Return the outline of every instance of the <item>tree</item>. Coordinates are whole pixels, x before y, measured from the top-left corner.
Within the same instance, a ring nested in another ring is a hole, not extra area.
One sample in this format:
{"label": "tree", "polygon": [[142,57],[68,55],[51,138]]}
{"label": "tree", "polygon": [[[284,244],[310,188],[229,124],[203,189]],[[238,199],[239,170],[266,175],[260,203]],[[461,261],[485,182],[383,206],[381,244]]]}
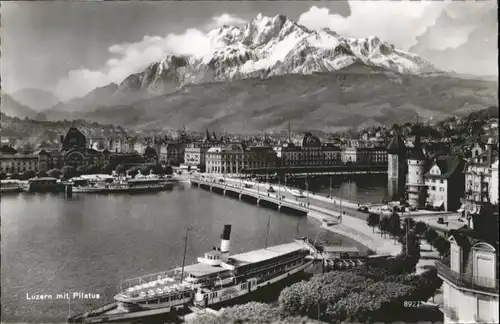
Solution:
{"label": "tree", "polygon": [[119,175],[125,174],[126,169],[124,165],[121,163],[115,168],[115,172]]}
{"label": "tree", "polygon": [[116,168],[115,164],[111,162],[107,162],[104,166],[101,171],[104,174],[111,174],[114,169]]}
{"label": "tree", "polygon": [[29,171],[24,171],[21,175],[20,179],[23,180],[28,180],[32,178],[36,177],[36,172],[31,170]]}
{"label": "tree", "polygon": [[76,168],[75,172],[75,176],[79,176],[83,174],[84,174],[85,168],[82,166],[80,166]]}
{"label": "tree", "polygon": [[152,166],[146,165],[145,165],[141,167],[140,170],[141,174],[144,175],[148,175],[150,173],[151,167]]}
{"label": "tree", "polygon": [[402,232],[405,233],[407,228],[410,230],[414,229],[415,225],[416,225],[415,221],[411,218],[407,217],[408,218],[404,218],[403,225],[403,227]]}
{"label": "tree", "polygon": [[171,165],[166,165],[164,168],[164,170],[165,174],[169,175],[173,174],[173,169]]}
{"label": "tree", "polygon": [[134,167],[132,168],[131,168],[126,172],[128,176],[134,177],[139,173],[139,169],[141,168],[137,167]]}
{"label": "tree", "polygon": [[414,227],[416,235],[423,235],[424,233],[427,229],[428,228],[426,223],[420,221],[416,223]]}
{"label": "tree", "polygon": [[44,171],[39,171],[37,174],[38,177],[48,177],[48,173]]}
{"label": "tree", "polygon": [[21,174],[14,172],[13,174],[12,172],[9,178],[15,180],[15,179],[19,179],[21,178]]}
{"label": "tree", "polygon": [[384,234],[390,230],[390,221],[388,217],[387,216],[383,216],[381,220],[380,219],[379,228],[381,232],[381,235]]}
{"label": "tree", "polygon": [[97,174],[101,172],[101,170],[97,165],[93,164],[91,164],[86,168],[84,173],[87,174]]}
{"label": "tree", "polygon": [[436,248],[440,255],[441,256],[445,255],[448,251],[449,253],[450,245],[449,241],[441,236],[438,236],[435,240],[433,245]]}
{"label": "tree", "polygon": [[61,171],[62,171],[62,175],[64,179],[69,179],[75,176],[76,176],[76,169],[72,166],[64,166]]}
{"label": "tree", "polygon": [[389,224],[390,233],[391,233],[393,237],[398,237],[401,233],[401,227],[400,218],[399,214],[395,213],[392,213],[389,219]]}
{"label": "tree", "polygon": [[372,232],[374,232],[374,228],[379,225],[379,218],[380,218],[378,214],[373,213],[369,213],[367,220],[367,222],[368,226],[372,228]]}
{"label": "tree", "polygon": [[439,235],[437,233],[433,228],[428,228],[424,233],[423,235],[425,240],[429,243],[429,245],[433,246],[434,241],[436,240]]}
{"label": "tree", "polygon": [[4,180],[7,179],[7,174],[4,172],[0,172],[0,180]]}
{"label": "tree", "polygon": [[154,174],[162,176],[165,174],[164,168],[159,164],[155,164],[151,169],[152,170]]}
{"label": "tree", "polygon": [[61,177],[62,173],[59,169],[52,169],[47,172],[47,173],[49,177],[52,177],[58,179]]}

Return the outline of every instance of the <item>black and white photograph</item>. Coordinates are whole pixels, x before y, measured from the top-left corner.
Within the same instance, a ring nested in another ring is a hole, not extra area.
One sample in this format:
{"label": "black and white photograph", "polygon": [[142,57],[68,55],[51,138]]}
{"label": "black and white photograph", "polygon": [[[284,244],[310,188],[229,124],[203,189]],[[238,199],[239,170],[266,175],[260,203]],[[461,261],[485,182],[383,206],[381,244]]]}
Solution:
{"label": "black and white photograph", "polygon": [[436,1],[335,0],[325,1],[163,1],[1,1],[0,13],[0,117],[1,323],[122,323],[255,324],[390,323],[499,323],[499,262],[498,3],[492,0]]}

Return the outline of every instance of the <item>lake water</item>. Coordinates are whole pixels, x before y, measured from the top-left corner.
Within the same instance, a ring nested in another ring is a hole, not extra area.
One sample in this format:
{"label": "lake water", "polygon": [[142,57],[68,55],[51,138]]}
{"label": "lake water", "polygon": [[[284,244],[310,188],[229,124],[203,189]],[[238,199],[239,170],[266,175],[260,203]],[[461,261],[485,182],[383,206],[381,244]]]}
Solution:
{"label": "lake water", "polygon": [[[387,174],[372,174],[370,175],[331,176],[312,177],[308,177],[308,186],[310,190],[321,195],[326,196],[330,194],[330,178],[331,180],[331,194],[335,197],[341,197],[344,199],[362,204],[379,203],[383,200],[388,198],[388,187]],[[306,189],[305,178],[298,178],[293,181],[296,187],[303,189]]]}
{"label": "lake water", "polygon": [[[168,191],[158,193],[135,195],[111,195],[75,194],[70,200],[56,194],[29,194],[7,195],[1,197],[1,271],[1,305],[3,322],[63,322],[68,315],[69,305],[67,298],[55,299],[57,294],[72,293],[89,294],[89,299],[76,299],[71,302],[72,315],[90,307],[101,306],[111,301],[120,280],[165,270],[181,265],[186,227],[191,226],[187,248],[186,264],[194,263],[197,257],[219,242],[223,224],[232,224],[231,244],[233,254],[264,247],[267,223],[271,219],[268,241],[269,246],[288,242],[298,235],[306,235],[313,238],[319,233],[320,238],[346,245],[357,245],[353,242],[320,229],[316,220],[285,214],[182,184]],[[26,297],[41,294],[51,295],[53,300],[30,300]]]}

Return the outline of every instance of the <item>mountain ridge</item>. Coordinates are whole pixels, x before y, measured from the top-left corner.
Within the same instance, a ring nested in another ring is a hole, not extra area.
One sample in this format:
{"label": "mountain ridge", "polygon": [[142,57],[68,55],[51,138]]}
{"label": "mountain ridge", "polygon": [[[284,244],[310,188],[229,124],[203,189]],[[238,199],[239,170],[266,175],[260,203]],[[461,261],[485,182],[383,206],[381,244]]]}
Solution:
{"label": "mountain ridge", "polygon": [[[102,87],[99,95],[95,95],[97,89],[77,100],[59,105],[46,113],[49,119],[85,118],[103,123],[115,123],[130,127],[142,128],[153,127],[166,128],[187,125],[196,129],[215,128],[259,130],[282,129],[289,119],[314,129],[330,129],[342,127],[358,127],[363,124],[392,123],[402,118],[431,117],[439,118],[479,109],[496,104],[498,94],[493,83],[482,80],[463,79],[438,69],[417,55],[403,51],[375,36],[359,39],[341,36],[331,29],[311,30],[282,15],[271,17],[260,15],[243,27],[225,26],[211,30],[207,35],[211,45],[211,50],[196,56],[166,54],[162,60],[150,64],[142,71],[130,75],[119,84]],[[291,80],[301,84],[302,88],[295,86]]]}

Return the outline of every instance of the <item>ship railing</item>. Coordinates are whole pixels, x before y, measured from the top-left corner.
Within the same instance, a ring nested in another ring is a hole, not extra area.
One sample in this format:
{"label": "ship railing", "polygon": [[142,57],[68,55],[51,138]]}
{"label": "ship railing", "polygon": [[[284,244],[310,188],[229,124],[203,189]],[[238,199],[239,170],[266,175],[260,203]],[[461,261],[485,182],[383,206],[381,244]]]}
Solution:
{"label": "ship railing", "polygon": [[[144,285],[152,285],[161,281],[166,282],[178,283],[182,282],[181,273],[180,269],[171,270],[160,272],[154,273],[138,277],[127,279],[121,282],[120,291],[122,293],[128,290],[129,288]],[[144,286],[145,289],[148,286]],[[186,276],[184,274],[184,279]]]}

